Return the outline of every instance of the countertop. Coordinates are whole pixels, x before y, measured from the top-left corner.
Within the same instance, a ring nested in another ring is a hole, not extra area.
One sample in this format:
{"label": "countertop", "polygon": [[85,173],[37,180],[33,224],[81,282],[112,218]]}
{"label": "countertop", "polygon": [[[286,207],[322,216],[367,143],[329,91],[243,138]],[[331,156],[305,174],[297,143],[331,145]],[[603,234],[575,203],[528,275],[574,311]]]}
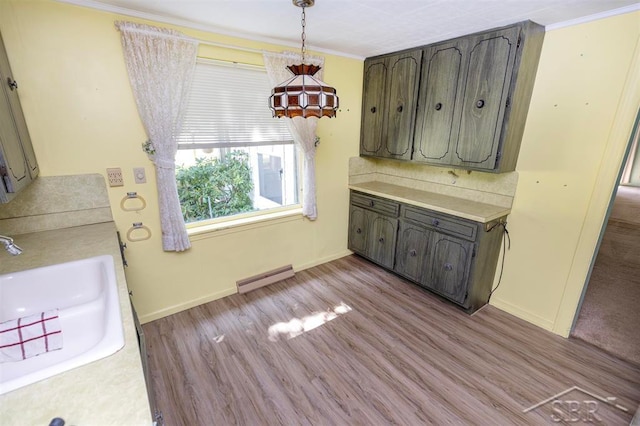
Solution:
{"label": "countertop", "polygon": [[125,346],[113,355],[22,388],[0,395],[0,424],[4,426],[46,426],[55,417],[63,418],[67,425],[82,426],[115,425],[119,426],[152,425],[151,416],[134,323],[114,223],[103,223],[13,236],[16,244],[24,250],[23,254],[13,257],[0,250],[0,274],[107,254],[113,256],[115,266],[125,338]]}
{"label": "countertop", "polygon": [[394,200],[400,202],[425,208],[435,211],[460,217],[482,223],[486,223],[507,215],[511,212],[509,208],[483,203],[431,192],[424,191],[396,185],[375,181],[354,184],[350,184],[349,188],[353,190]]}

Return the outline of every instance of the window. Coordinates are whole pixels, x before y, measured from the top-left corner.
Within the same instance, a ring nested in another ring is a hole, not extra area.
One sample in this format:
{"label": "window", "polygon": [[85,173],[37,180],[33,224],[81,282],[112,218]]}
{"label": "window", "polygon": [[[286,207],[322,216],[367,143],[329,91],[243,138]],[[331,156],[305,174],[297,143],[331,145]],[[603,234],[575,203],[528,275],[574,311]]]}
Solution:
{"label": "window", "polygon": [[257,211],[298,204],[299,192],[299,171],[297,150],[285,121],[273,118],[268,107],[268,99],[271,89],[266,72],[262,67],[199,59],[196,68],[182,129],[178,139],[178,152],[176,156],[176,177],[183,214],[187,223],[229,216],[245,212]]}

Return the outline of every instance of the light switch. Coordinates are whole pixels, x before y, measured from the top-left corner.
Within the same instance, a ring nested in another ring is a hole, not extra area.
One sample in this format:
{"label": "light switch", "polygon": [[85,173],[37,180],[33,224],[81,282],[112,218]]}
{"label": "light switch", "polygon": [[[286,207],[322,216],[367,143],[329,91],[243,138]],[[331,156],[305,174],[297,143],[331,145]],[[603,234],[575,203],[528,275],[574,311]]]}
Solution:
{"label": "light switch", "polygon": [[138,184],[146,183],[146,175],[145,168],[143,167],[138,167],[133,169],[135,183]]}

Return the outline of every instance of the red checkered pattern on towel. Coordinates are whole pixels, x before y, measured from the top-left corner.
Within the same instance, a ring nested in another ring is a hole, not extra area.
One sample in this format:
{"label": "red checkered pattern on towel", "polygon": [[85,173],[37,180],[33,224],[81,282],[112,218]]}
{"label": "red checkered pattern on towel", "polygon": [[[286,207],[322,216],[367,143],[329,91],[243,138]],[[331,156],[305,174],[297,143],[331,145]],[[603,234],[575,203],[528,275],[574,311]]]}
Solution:
{"label": "red checkered pattern on towel", "polygon": [[57,309],[25,317],[0,323],[0,362],[19,361],[48,352],[62,348],[62,335],[58,313]]}

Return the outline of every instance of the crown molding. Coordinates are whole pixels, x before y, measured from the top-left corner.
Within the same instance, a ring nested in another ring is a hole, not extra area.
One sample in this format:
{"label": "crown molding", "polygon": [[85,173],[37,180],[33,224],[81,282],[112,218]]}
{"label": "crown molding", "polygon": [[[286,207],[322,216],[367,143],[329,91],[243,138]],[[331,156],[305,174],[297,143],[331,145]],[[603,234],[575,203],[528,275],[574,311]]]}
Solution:
{"label": "crown molding", "polygon": [[629,13],[640,10],[640,2],[635,4],[594,14],[574,19],[552,24],[545,26],[545,31],[550,31],[586,23],[618,15]]}
{"label": "crown molding", "polygon": [[[166,24],[174,25],[215,34],[238,38],[244,40],[271,44],[284,47],[299,48],[300,44],[288,42],[267,37],[249,37],[243,33],[222,30],[214,26],[201,24],[178,18],[169,17],[149,12],[143,12],[118,6],[103,3],[98,1],[90,0],[53,0],[60,3],[64,3],[111,13],[143,19]],[[336,56],[349,58],[353,59],[364,60],[365,57],[327,49],[318,48],[310,45],[309,50]]]}
{"label": "crown molding", "polygon": [[[178,18],[169,17],[149,12],[143,12],[118,6],[108,4],[93,0],[54,0],[59,2],[121,15],[143,19],[166,24],[174,25],[221,35],[233,37],[245,40],[270,44],[294,48],[299,48],[298,44],[275,39],[267,37],[248,37],[247,34],[230,31],[226,31],[211,25],[201,24]],[[634,12],[640,10],[640,3],[636,3],[631,5],[565,21],[547,25],[545,27],[545,31],[551,31],[594,21],[618,15]],[[310,45],[310,50],[322,53],[359,60],[365,60],[364,56],[355,55],[328,49],[317,48]]]}

